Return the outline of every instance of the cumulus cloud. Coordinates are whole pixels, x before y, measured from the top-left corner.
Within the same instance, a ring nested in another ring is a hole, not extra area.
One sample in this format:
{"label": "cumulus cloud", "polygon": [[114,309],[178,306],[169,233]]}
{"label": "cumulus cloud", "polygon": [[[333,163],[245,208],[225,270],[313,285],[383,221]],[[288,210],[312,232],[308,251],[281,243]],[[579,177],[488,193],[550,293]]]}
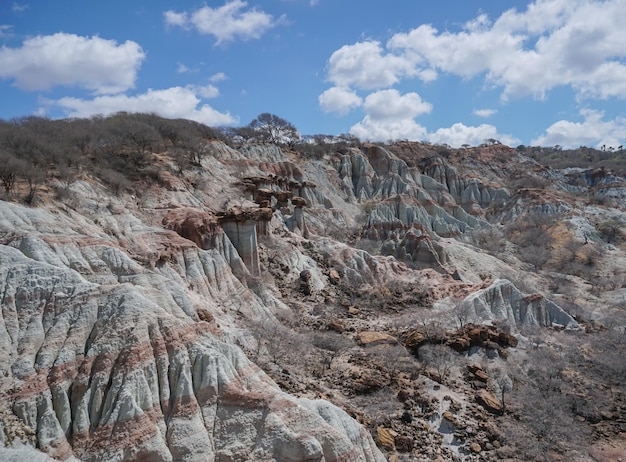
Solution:
{"label": "cumulus cloud", "polygon": [[588,109],[584,109],[579,112],[583,119],[583,122],[574,122],[566,120],[561,120],[553,124],[547,128],[545,133],[537,138],[531,141],[531,145],[551,146],[560,145],[566,148],[575,148],[582,145],[599,147],[603,145],[616,147],[620,145],[624,144],[624,133],[626,133],[626,118],[619,117],[612,120],[604,120],[605,112]]}
{"label": "cumulus cloud", "polygon": [[56,86],[78,87],[87,89],[97,94],[117,93],[134,87],[138,70],[146,54],[136,42],[130,41],[119,44],[114,40],[106,40],[99,37],[84,37],[72,34],[57,33],[52,35],[32,37],[24,41],[21,47],[17,48],[0,47],[0,78],[13,80],[15,86],[23,90],[31,91],[48,90]]}
{"label": "cumulus cloud", "polygon": [[356,92],[343,87],[332,87],[321,94],[318,99],[321,107],[325,112],[334,112],[340,115],[345,115],[351,110],[362,105],[363,101],[362,99]]}
{"label": "cumulus cloud", "polygon": [[370,94],[366,97],[363,105],[366,113],[371,118],[378,121],[391,120],[395,121],[405,119],[412,119],[417,116],[428,113],[432,110],[432,104],[423,101],[417,93],[413,92],[402,94],[397,90],[393,89],[388,89],[375,92]]}
{"label": "cumulus cloud", "polygon": [[412,119],[386,120],[381,121],[373,119],[366,115],[363,120],[354,125],[350,128],[349,133],[363,140],[378,141],[383,141],[403,139],[412,140],[424,140],[427,135],[427,130]]}
{"label": "cumulus cloud", "polygon": [[453,147],[460,147],[466,144],[474,146],[482,143],[489,139],[495,139],[504,144],[511,146],[519,144],[519,139],[507,134],[500,134],[495,126],[487,124],[482,124],[478,126],[467,126],[461,123],[456,123],[448,128],[441,128],[428,135],[428,140],[433,143],[442,144],[447,144]]}
{"label": "cumulus cloud", "polygon": [[218,96],[219,92],[218,88],[213,85],[188,85],[186,88],[190,90],[194,93],[206,99],[214,98]]}
{"label": "cumulus cloud", "polygon": [[380,42],[368,41],[343,46],[334,52],[329,59],[327,69],[328,80],[338,86],[374,89],[389,87],[407,78],[418,77],[426,81],[434,79],[442,72],[467,78],[482,76],[486,84],[502,88],[501,96],[503,100],[531,95],[537,98],[545,98],[550,90],[559,86],[569,86],[582,98],[626,98],[626,80],[622,78],[626,71],[626,28],[622,27],[626,20],[625,0],[537,0],[528,5],[524,11],[508,10],[493,20],[483,13],[467,23],[457,31],[440,31],[431,25],[422,25],[407,32],[395,34],[384,46]]}
{"label": "cumulus cloud", "polygon": [[362,140],[377,141],[386,141],[403,139],[417,141],[428,141],[435,144],[445,144],[457,148],[466,144],[474,146],[484,143],[487,139],[495,139],[509,146],[514,146],[520,143],[519,139],[507,134],[499,133],[496,127],[492,125],[482,124],[478,126],[467,126],[461,123],[457,123],[447,128],[441,128],[432,133],[412,119],[404,119],[384,121],[375,120],[366,115],[363,120],[352,126],[349,132]]}
{"label": "cumulus cloud", "polygon": [[376,89],[390,86],[398,82],[401,77],[414,74],[412,63],[402,56],[397,56],[384,52],[380,43],[375,41],[366,41],[344,46],[334,52],[329,59],[327,67],[328,80],[337,86],[344,87],[354,86],[363,89]]}
{"label": "cumulus cloud", "polygon": [[246,40],[259,38],[266,32],[284,20],[284,16],[277,20],[271,15],[263,11],[254,8],[246,10],[247,2],[240,0],[232,0],[217,8],[212,8],[206,5],[194,11],[178,13],[170,10],[164,13],[164,20],[166,25],[187,28],[195,28],[199,33],[213,36],[216,40],[216,44],[233,41],[237,39]]}
{"label": "cumulus cloud", "polygon": [[228,78],[225,73],[221,72],[220,72],[213,74],[209,79],[209,81],[214,83],[226,80]]}
{"label": "cumulus cloud", "polygon": [[424,101],[417,93],[411,92],[403,94],[393,88],[370,93],[364,100],[362,106],[366,114],[362,120],[351,127],[349,132],[361,139],[373,141],[383,141],[403,139],[428,141],[439,144],[447,144],[455,147],[459,147],[465,144],[478,145],[491,138],[496,139],[507,145],[519,144],[519,140],[509,135],[499,133],[495,126],[485,124],[475,127],[457,123],[448,128],[441,128],[430,134],[424,126],[418,123],[414,118],[432,111],[432,105]]}
{"label": "cumulus cloud", "polygon": [[626,97],[626,84],[613,73],[626,71],[626,30],[621,26],[626,20],[626,11],[623,0],[536,0],[524,11],[508,10],[494,21],[483,15],[468,23],[459,32],[439,31],[429,25],[423,25],[406,33],[395,34],[386,45],[388,50],[411,60],[418,69],[422,67],[468,77],[484,74],[487,82],[503,88],[502,99],[532,95],[543,99],[549,90],[558,86],[570,86],[584,97]]}
{"label": "cumulus cloud", "polygon": [[360,138],[375,141],[383,141],[401,139],[419,140],[424,138],[427,132],[425,128],[416,122],[413,118],[432,111],[432,105],[423,101],[418,94],[413,92],[402,94],[394,88],[375,92],[368,95],[363,102],[363,108],[366,114],[363,120],[351,127],[350,133]]}
{"label": "cumulus cloud", "polygon": [[201,87],[197,86],[176,87],[160,90],[150,89],[144,93],[133,96],[123,94],[98,96],[92,99],[82,99],[71,97],[66,97],[55,100],[42,100],[45,108],[57,108],[65,112],[67,117],[88,117],[99,114],[106,115],[122,111],[148,113],[154,113],[167,118],[186,118],[212,126],[227,125],[239,122],[236,118],[227,113],[221,113],[202,101],[206,98],[217,96],[217,89],[210,85]]}
{"label": "cumulus cloud", "polygon": [[[365,139],[382,140],[401,138],[422,139],[458,146],[465,144],[477,145],[492,137],[512,146],[520,141],[512,136],[499,133],[494,125],[469,126],[460,123],[428,133],[415,119],[419,115],[428,112],[430,105],[420,100],[409,104],[408,93],[403,96],[404,106],[399,104],[398,93],[381,93],[415,78],[426,82],[437,79],[440,74],[454,75],[466,79],[482,79],[485,88],[499,88],[502,101],[529,96],[542,100],[549,97],[550,91],[558,87],[569,87],[580,101],[591,98],[601,99],[626,98],[626,29],[621,26],[626,23],[625,0],[534,0],[523,9],[510,9],[493,18],[481,13],[457,29],[439,31],[432,25],[424,24],[405,32],[395,34],[385,43],[367,40],[345,45],[333,52],[327,62],[326,78],[334,86],[320,95],[319,104],[325,110],[344,114],[355,107],[364,111],[364,118],[352,128],[350,132]],[[584,122],[558,121],[533,143],[566,145],[566,140],[580,140],[571,142],[613,144],[624,124],[622,119],[605,121],[596,113],[584,112]],[[472,113],[480,117],[492,117],[498,111],[490,108],[477,108]]]}
{"label": "cumulus cloud", "polygon": [[169,10],[164,13],[164,20],[166,25],[170,26],[183,27],[187,27],[189,22],[188,14],[184,12],[183,13],[179,13]]}

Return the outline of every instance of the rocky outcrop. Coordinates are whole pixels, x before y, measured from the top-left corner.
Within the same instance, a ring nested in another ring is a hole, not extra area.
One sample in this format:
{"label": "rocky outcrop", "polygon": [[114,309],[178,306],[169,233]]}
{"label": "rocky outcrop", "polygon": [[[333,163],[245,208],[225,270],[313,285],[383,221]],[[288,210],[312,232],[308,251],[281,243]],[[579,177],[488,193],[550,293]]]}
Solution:
{"label": "rocky outcrop", "polygon": [[[25,235],[0,246],[0,360],[11,384],[11,411],[27,426],[34,430],[37,447],[55,458],[90,460],[357,460],[378,461],[385,460],[366,431],[343,411],[325,402],[297,399],[284,393],[235,346],[227,341],[213,316],[198,316],[198,311],[220,314],[214,303],[246,303],[246,291],[230,271],[218,248],[202,249],[170,234],[174,245],[167,258],[148,268],[135,264],[112,239],[95,240],[79,234],[66,238],[73,230],[53,225],[59,219],[41,212],[33,214],[25,208],[0,202],[4,219],[22,216],[29,223],[20,230]],[[207,248],[217,235],[212,218],[191,215],[177,222],[171,214],[167,220],[178,232]],[[249,298],[244,312],[257,309],[257,316],[264,313],[256,300]],[[184,289],[179,275],[181,271],[193,293]],[[186,227],[190,220],[205,228]],[[64,232],[55,236],[46,233],[54,229]],[[6,236],[11,229],[3,226],[0,231]],[[228,317],[221,314],[218,318],[227,325]]]}
{"label": "rocky outcrop", "polygon": [[517,329],[524,325],[531,325],[548,327],[550,326],[571,329],[579,329],[580,327],[576,321],[558,305],[539,294],[524,294],[519,290],[508,280],[500,279],[488,287],[477,291],[464,300],[463,304],[466,308],[469,319],[475,321],[504,320],[513,328]]}
{"label": "rocky outcrop", "polygon": [[507,190],[503,188],[487,185],[482,182],[477,178],[464,178],[459,175],[457,169],[449,164],[446,160],[440,157],[432,157],[425,160],[423,164],[423,174],[431,178],[439,184],[444,186],[447,192],[453,197],[456,202],[469,212],[480,213],[480,209],[501,205],[510,198]]}
{"label": "rocky outcrop", "polygon": [[404,344],[408,348],[417,356],[419,355],[419,348],[427,344],[445,344],[460,353],[464,353],[475,347],[493,350],[505,358],[507,354],[505,349],[511,347],[515,347],[519,344],[516,337],[493,326],[484,325],[469,324],[450,332],[440,331],[432,332],[423,327],[416,328],[407,334]]}
{"label": "rocky outcrop", "polygon": [[475,178],[461,179],[454,168],[449,166],[443,159],[431,159],[424,167],[423,173],[380,146],[367,146],[361,151],[352,148],[341,155],[337,167],[343,189],[351,200],[357,200],[366,204],[367,219],[362,235],[363,239],[382,242],[383,252],[416,267],[437,266],[443,268],[446,258],[445,254],[435,242],[439,237],[458,237],[473,229],[487,226],[487,222],[482,218],[484,208],[503,203],[509,196],[505,189],[485,185]]}
{"label": "rocky outcrop", "polygon": [[272,209],[268,208],[234,208],[224,212],[218,212],[219,221],[222,228],[233,244],[242,260],[252,275],[260,275],[258,247],[258,235],[267,236],[269,233],[269,223],[272,217]]}
{"label": "rocky outcrop", "polygon": [[307,200],[298,196],[291,199],[291,201],[294,207],[293,216],[285,222],[290,230],[299,234],[303,237],[307,239],[309,238],[309,231],[305,219],[303,208],[308,205]]}
{"label": "rocky outcrop", "polygon": [[35,461],[40,462],[53,462],[56,460],[28,446],[18,445],[8,448],[0,447],[0,460],[8,462],[31,462]]}

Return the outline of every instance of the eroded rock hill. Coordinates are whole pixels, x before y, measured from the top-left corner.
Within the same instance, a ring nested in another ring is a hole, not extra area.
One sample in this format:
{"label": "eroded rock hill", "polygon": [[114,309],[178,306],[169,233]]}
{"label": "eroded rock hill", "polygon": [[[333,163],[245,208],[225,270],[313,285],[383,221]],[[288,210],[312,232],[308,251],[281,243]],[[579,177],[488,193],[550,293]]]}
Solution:
{"label": "eroded rock hill", "polygon": [[[581,209],[567,190],[593,188],[598,194],[616,195],[620,178],[576,172],[553,178],[554,188],[548,191],[511,188],[510,179],[523,174],[544,178],[553,174],[504,146],[468,155],[468,160],[422,153],[420,145],[391,148],[371,145],[328,152],[317,160],[271,145],[250,145],[235,149],[217,141],[207,141],[201,164],[179,171],[166,151],[153,159],[160,170],[157,180],[114,195],[96,175],[79,171],[60,197],[53,194],[56,179],[51,174],[36,207],[0,200],[0,394],[0,442],[15,447],[15,458],[28,451],[18,445],[30,445],[56,459],[105,460],[172,460],[385,461],[366,425],[373,422],[338,392],[287,381],[295,396],[285,393],[254,361],[263,350],[270,354],[271,338],[255,335],[255,326],[285,325],[293,331],[333,329],[348,339],[365,330],[380,331],[396,308],[425,314],[419,319],[440,318],[454,308],[452,300],[461,301],[471,322],[507,322],[514,334],[524,325],[579,329],[575,319],[543,293],[529,263],[516,258],[509,241],[488,254],[471,237],[499,230],[506,221],[525,214],[562,215],[582,229],[596,229],[597,221],[616,213],[608,209]],[[569,228],[569,235],[593,243],[599,236]],[[359,380],[379,388],[362,370]],[[573,264],[584,256],[581,249],[570,257]],[[301,325],[283,321],[296,313]],[[614,246],[615,262],[624,254]]]}

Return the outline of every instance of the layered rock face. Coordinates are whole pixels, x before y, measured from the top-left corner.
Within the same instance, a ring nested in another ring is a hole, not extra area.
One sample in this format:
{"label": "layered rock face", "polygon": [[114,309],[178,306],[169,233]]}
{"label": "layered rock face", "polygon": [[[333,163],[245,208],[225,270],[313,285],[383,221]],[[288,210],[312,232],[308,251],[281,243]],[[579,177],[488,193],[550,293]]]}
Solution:
{"label": "layered rock face", "polygon": [[407,163],[382,147],[374,146],[363,151],[351,150],[341,156],[336,167],[342,181],[342,187],[349,197],[359,201],[371,203],[364,232],[364,238],[383,242],[383,252],[418,267],[438,266],[443,270],[445,259],[433,241],[441,237],[456,237],[474,229],[487,226],[487,222],[482,218],[482,208],[503,202],[510,196],[505,189],[485,185],[477,178],[461,179],[454,168],[441,158],[430,158],[420,171],[415,167],[409,167]]}
{"label": "layered rock face", "polygon": [[580,329],[579,325],[572,316],[565,312],[561,307],[539,294],[524,294],[507,280],[497,280],[487,288],[474,292],[462,302],[467,308],[468,319],[477,321],[496,320],[503,320],[515,329],[525,326],[548,326],[571,329]]}
{"label": "layered rock face", "polygon": [[[77,178],[57,197],[53,173],[36,207],[0,200],[0,447],[0,456],[16,460],[50,457],[63,460],[383,461],[370,431],[383,440],[370,419],[357,408],[359,394],[373,393],[395,380],[399,391],[416,378],[415,369],[399,378],[377,372],[373,364],[394,362],[371,353],[387,347],[390,355],[401,349],[400,333],[428,323],[428,316],[446,316],[436,303],[462,302],[464,321],[479,324],[505,320],[514,335],[527,325],[577,329],[579,324],[556,303],[541,294],[520,292],[510,274],[533,279],[533,269],[507,252],[486,254],[468,239],[481,230],[499,230],[501,223],[529,213],[552,215],[567,213],[569,222],[595,230],[590,218],[572,216],[576,205],[565,191],[584,187],[618,191],[609,174],[577,172],[577,179],[556,178],[552,189],[519,188],[512,194],[508,181],[535,164],[529,159],[516,159],[512,149],[501,147],[484,160],[468,159],[463,167],[442,155],[415,156],[410,145],[394,150],[372,145],[330,151],[317,160],[274,145],[243,146],[235,149],[217,141],[206,141],[206,156],[196,165],[173,169],[174,158],[164,151],[153,159],[165,179],[153,184],[144,179],[118,195],[111,193],[96,173],[77,172]],[[271,335],[296,335],[298,366],[258,359],[268,351],[253,329],[280,325]],[[396,435],[390,448],[413,448],[421,424],[414,424],[405,435]],[[482,325],[455,342],[460,352],[476,338],[498,334]],[[378,420],[400,420],[384,406]],[[349,348],[336,343],[326,330],[336,331]],[[322,355],[322,373],[307,362]],[[418,392],[403,399],[417,410]],[[285,393],[257,364],[294,395]],[[293,384],[308,373],[308,384]],[[513,336],[506,336],[506,347],[513,346]],[[350,411],[350,415],[329,402],[324,397]],[[364,386],[341,388],[350,382]],[[615,262],[623,256],[614,248]],[[431,461],[437,454],[424,452]]]}
{"label": "layered rock face", "polygon": [[[341,410],[323,401],[296,399],[284,393],[230,341],[212,317],[220,314],[215,304],[247,304],[240,311],[262,315],[266,311],[234,275],[230,267],[241,267],[241,260],[224,233],[211,226],[214,221],[196,217],[196,240],[209,250],[203,250],[171,234],[160,242],[152,242],[157,253],[166,240],[170,253],[163,253],[152,264],[138,265],[114,240],[81,234],[64,226],[63,221],[48,213],[0,202],[2,235],[11,237],[0,248],[0,363],[4,372],[3,392],[11,396],[10,409],[33,433],[38,448],[59,459],[104,460],[362,460],[375,461],[384,459],[365,430]],[[180,223],[189,225],[189,215]],[[176,222],[171,215],[166,222]],[[178,231],[185,234],[182,224]]]}

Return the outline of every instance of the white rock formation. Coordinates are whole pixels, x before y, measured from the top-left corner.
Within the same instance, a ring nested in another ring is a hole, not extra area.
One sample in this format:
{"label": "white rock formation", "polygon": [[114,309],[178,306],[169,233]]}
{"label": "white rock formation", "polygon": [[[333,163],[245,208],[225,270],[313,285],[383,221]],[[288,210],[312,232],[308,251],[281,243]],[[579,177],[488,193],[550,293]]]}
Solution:
{"label": "white rock formation", "polygon": [[538,294],[524,294],[515,287],[509,280],[500,279],[493,282],[489,287],[475,292],[466,298],[463,302],[469,309],[469,321],[506,320],[511,327],[516,330],[523,326],[542,326],[547,327],[551,326],[572,329],[579,329],[580,327],[574,319],[560,307],[553,302]]}
{"label": "white rock formation", "polygon": [[[197,311],[201,308],[215,314],[228,330],[230,306],[250,315],[268,315],[267,309],[242,285],[219,247],[203,250],[172,233],[164,235],[152,230],[152,248],[144,258],[131,258],[117,238],[90,236],[62,223],[65,217],[0,201],[0,232],[10,242],[0,246],[0,364],[12,383],[10,408],[24,424],[34,429],[38,448],[56,458],[88,460],[321,460],[384,461],[368,432],[344,412],[326,402],[296,399],[284,393],[227,338],[215,321],[200,321]],[[4,452],[19,461],[22,451]]]}

